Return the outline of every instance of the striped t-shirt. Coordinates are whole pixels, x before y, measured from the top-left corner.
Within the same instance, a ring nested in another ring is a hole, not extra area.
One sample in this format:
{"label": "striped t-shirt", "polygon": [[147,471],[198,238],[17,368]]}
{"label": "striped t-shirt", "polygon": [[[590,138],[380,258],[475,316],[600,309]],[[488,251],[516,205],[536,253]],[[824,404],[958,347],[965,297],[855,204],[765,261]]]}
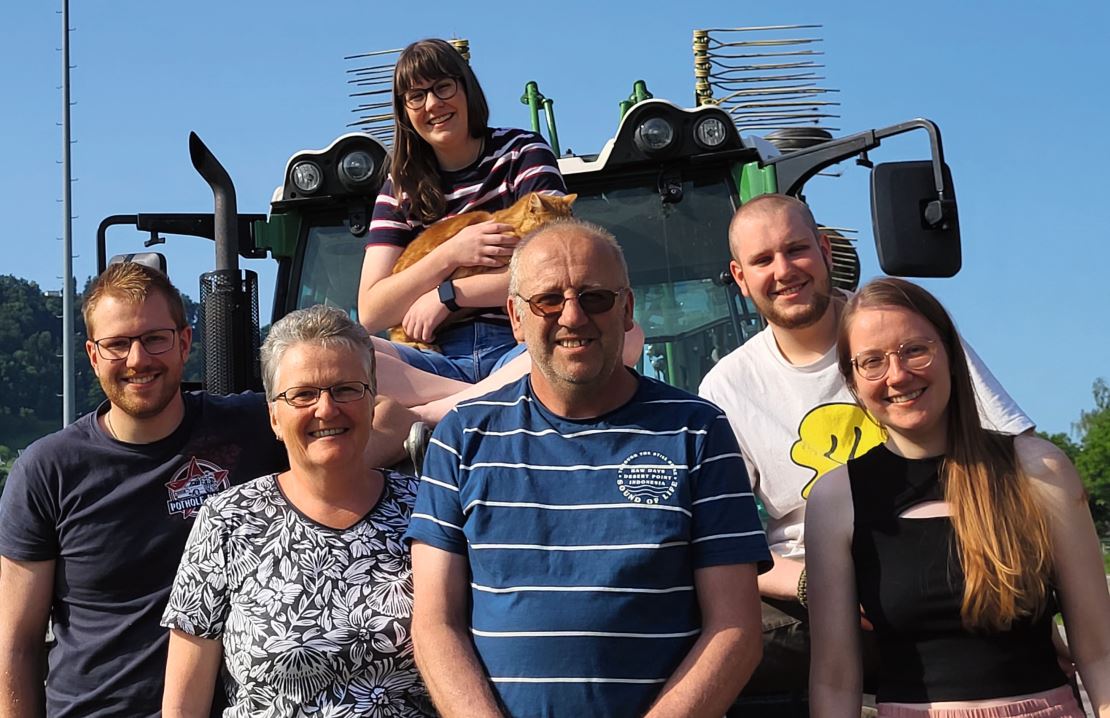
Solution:
{"label": "striped t-shirt", "polygon": [[[471,165],[457,172],[440,172],[446,203],[444,218],[476,210],[495,211],[506,208],[532,191],[564,195],[566,189],[552,150],[540,135],[517,129],[491,129],[487,131],[485,148],[481,157]],[[406,195],[397,196],[392,179],[388,177],[377,196],[367,238],[368,244],[385,244],[405,247],[426,227],[419,219],[407,216],[404,207]]]}
{"label": "striped t-shirt", "polygon": [[535,398],[527,377],[484,397],[460,404],[439,424],[431,441],[407,538],[467,556],[472,578],[471,628],[476,651],[509,715],[639,716],[644,713],[699,636],[701,622],[694,585],[694,571],[709,566],[757,562],[769,567],[769,554],[741,457],[726,417],[714,404],[643,376],[632,400],[613,412],[592,420],[570,420],[554,415]]}

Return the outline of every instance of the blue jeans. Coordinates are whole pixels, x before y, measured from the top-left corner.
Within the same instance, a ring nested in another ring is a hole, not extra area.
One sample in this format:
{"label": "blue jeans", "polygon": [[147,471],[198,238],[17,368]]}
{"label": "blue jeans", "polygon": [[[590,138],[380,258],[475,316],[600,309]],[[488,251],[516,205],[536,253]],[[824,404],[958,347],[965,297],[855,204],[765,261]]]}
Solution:
{"label": "blue jeans", "polygon": [[518,345],[506,318],[504,322],[493,320],[475,320],[451,327],[437,334],[435,340],[442,353],[416,349],[406,345],[392,344],[404,362],[419,369],[445,377],[475,384],[501,365],[500,361],[505,354]]}

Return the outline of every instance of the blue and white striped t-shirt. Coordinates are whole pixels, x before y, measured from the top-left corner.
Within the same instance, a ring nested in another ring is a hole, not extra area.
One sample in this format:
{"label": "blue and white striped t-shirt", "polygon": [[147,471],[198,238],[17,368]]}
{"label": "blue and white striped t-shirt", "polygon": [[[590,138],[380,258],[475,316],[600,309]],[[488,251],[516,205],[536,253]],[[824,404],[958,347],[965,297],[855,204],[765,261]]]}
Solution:
{"label": "blue and white striped t-shirt", "polygon": [[535,398],[527,377],[482,398],[461,404],[440,423],[433,436],[407,538],[467,556],[472,576],[472,634],[479,658],[510,715],[572,715],[639,716],[645,712],[698,637],[701,625],[693,573],[703,567],[756,562],[768,568],[770,557],[741,457],[727,419],[714,404],[643,376],[633,400],[609,414],[592,420],[570,420],[554,415]]}

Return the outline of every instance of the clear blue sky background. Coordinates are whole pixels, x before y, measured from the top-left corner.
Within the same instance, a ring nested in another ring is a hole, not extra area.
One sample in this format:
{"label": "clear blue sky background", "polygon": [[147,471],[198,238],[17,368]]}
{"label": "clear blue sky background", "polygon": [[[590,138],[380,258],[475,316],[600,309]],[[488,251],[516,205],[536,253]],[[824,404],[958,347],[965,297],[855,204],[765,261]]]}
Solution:
{"label": "clear blue sky background", "polygon": [[[663,2],[318,2],[195,0],[185,3],[72,0],[73,128],[75,272],[80,283],[95,270],[95,227],[109,213],[211,211],[211,193],[187,160],[187,134],[195,129],[220,158],[235,179],[241,212],[265,212],[288,158],[299,149],[325,147],[353,119],[342,57],[361,51],[397,47],[424,36],[467,37],[497,125],[527,125],[519,98],[524,82],[534,79],[555,102],[562,144],[580,153],[595,152],[616,128],[617,102],[642,77],[655,95],[689,106],[693,95],[690,38],[693,28],[799,23],[822,23],[828,86],[839,88],[844,134],[924,115],[939,122],[957,187],[964,245],[964,269],[955,279],[926,283],[946,302],[967,338],[1042,429],[1067,432],[1081,410],[1092,406],[1090,387],[1096,376],[1110,377],[1110,331],[1107,320],[1110,255],[1104,202],[1110,158],[1107,40],[1110,35],[1110,5],[1103,0],[1052,3],[977,2],[711,3]],[[32,279],[45,289],[60,289],[61,253],[60,90],[60,2],[15,0],[0,7],[3,165],[0,182],[6,241],[0,271]],[[840,179],[818,179],[807,194],[823,223],[860,228],[865,277],[878,272],[871,243],[866,170],[850,165]],[[211,244],[191,238],[171,238],[168,248],[173,280],[195,299],[198,274],[212,267]],[[923,135],[885,144],[874,160],[926,157]],[[135,251],[143,237],[123,232],[109,248]]]}

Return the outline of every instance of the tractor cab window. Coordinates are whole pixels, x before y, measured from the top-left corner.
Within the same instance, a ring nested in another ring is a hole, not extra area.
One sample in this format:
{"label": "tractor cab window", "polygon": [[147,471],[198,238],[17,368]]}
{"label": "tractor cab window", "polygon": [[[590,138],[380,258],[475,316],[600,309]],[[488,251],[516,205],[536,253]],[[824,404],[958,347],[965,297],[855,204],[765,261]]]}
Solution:
{"label": "tractor cab window", "polygon": [[301,263],[300,279],[295,306],[301,309],[318,303],[339,307],[348,311],[352,319],[357,321],[357,297],[365,244],[365,238],[352,236],[344,219],[339,223],[313,224],[307,231]]}
{"label": "tractor cab window", "polygon": [[615,235],[625,251],[636,301],[635,317],[647,336],[640,371],[694,393],[705,374],[714,364],[761,328],[762,319],[735,288],[727,273],[730,258],[726,232],[733,212],[734,200],[730,175],[717,171],[671,177],[662,182],[657,174],[634,176],[616,182],[606,177],[604,189],[568,178],[568,185],[580,195],[574,206],[574,216],[603,225]]}

